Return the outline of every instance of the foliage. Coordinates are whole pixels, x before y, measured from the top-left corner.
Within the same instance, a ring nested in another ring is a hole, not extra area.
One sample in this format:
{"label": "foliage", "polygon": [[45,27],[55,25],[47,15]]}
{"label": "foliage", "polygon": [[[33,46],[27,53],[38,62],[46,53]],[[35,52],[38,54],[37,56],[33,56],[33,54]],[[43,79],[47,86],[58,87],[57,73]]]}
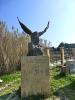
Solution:
{"label": "foliage", "polygon": [[19,72],[15,72],[11,74],[7,74],[2,76],[0,76],[0,79],[4,81],[1,83],[0,82],[0,87],[8,83],[16,80],[17,82],[21,80],[21,72],[17,71]]}
{"label": "foliage", "polygon": [[55,68],[53,69],[52,69],[51,73],[51,77],[50,81],[51,83],[51,87],[52,95],[59,95],[60,93],[63,94],[64,92],[64,96],[65,95],[71,100],[75,100],[75,95],[74,97],[75,89],[75,76],[73,75],[68,75],[64,76],[60,75],[57,69]]}
{"label": "foliage", "polygon": [[[19,71],[14,73],[1,76],[0,75],[0,79],[4,80],[3,81],[2,85],[0,82],[0,88],[5,86],[7,84],[14,81],[14,82],[14,83],[10,85],[6,88],[1,91],[0,92],[0,96],[3,95],[10,93],[14,90],[18,89],[21,84],[21,72]],[[15,81],[13,80],[17,80]]]}
{"label": "foliage", "polygon": [[0,21],[0,75],[3,75],[1,74],[11,72],[17,69],[20,69],[21,60],[21,56],[24,55],[28,54],[27,53],[27,44],[29,40],[29,36],[24,34],[19,35],[19,33],[16,33],[19,31],[14,31],[13,28],[11,32],[7,31],[8,30],[6,24],[5,23]]}

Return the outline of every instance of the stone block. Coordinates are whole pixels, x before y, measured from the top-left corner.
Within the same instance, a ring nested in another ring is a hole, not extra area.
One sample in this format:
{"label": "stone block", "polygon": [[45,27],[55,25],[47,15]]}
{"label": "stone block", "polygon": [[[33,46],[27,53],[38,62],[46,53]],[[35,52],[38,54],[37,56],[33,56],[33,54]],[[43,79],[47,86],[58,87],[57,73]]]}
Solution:
{"label": "stone block", "polygon": [[49,57],[45,56],[23,56],[21,60],[21,76],[22,74],[21,79],[21,97],[32,95],[43,94],[41,95],[45,94],[49,94]]}

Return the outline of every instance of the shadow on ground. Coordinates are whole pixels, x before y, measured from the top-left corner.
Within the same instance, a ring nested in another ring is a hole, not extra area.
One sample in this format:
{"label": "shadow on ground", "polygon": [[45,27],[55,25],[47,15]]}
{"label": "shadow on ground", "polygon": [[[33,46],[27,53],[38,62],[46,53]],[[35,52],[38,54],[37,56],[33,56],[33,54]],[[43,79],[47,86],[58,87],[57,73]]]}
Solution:
{"label": "shadow on ground", "polygon": [[42,94],[32,95],[28,96],[21,99],[21,98],[16,92],[12,92],[14,93],[3,95],[4,96],[0,96],[0,100],[44,100],[48,97],[47,96],[41,95]]}
{"label": "shadow on ground", "polygon": [[32,95],[22,98],[22,100],[44,100],[49,96],[40,95],[42,94],[38,94],[36,95]]}
{"label": "shadow on ground", "polygon": [[60,97],[61,99],[62,100],[75,100],[75,81],[72,82],[72,83],[64,87],[59,89],[54,93],[55,95]]}
{"label": "shadow on ground", "polygon": [[54,80],[55,79],[65,78],[67,76],[64,74],[56,74],[58,75],[54,76]]}
{"label": "shadow on ground", "polygon": [[0,96],[0,100],[6,100],[6,98],[8,98],[10,94],[8,94]]}
{"label": "shadow on ground", "polygon": [[21,96],[20,93],[21,95],[20,89],[20,87],[18,90],[14,91],[11,93],[0,96],[0,100],[21,100]]}

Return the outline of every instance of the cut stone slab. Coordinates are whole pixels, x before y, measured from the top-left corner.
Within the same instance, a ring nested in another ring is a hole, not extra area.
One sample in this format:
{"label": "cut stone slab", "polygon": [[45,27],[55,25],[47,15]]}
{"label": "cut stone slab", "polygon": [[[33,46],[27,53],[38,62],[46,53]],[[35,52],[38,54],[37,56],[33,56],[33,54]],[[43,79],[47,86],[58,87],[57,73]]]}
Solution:
{"label": "cut stone slab", "polygon": [[66,64],[67,69],[69,72],[70,73],[75,74],[75,61],[67,61]]}
{"label": "cut stone slab", "polygon": [[21,79],[21,97],[25,97],[26,95],[26,97],[32,95],[36,95],[40,94],[44,95],[45,94],[49,94],[49,57],[47,56],[23,56],[21,60],[21,76],[22,74]]}

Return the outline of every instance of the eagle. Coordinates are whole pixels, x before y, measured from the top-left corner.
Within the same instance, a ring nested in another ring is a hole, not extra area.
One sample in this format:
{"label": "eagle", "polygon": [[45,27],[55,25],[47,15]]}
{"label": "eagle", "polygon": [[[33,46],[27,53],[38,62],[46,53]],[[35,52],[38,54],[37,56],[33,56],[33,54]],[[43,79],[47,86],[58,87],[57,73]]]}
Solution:
{"label": "eagle", "polygon": [[38,45],[39,43],[39,37],[46,32],[49,27],[49,20],[48,23],[44,30],[40,32],[34,31],[36,32],[33,32],[25,25],[20,21],[18,17],[17,18],[19,23],[24,32],[30,35],[31,39],[31,41],[34,45]]}

